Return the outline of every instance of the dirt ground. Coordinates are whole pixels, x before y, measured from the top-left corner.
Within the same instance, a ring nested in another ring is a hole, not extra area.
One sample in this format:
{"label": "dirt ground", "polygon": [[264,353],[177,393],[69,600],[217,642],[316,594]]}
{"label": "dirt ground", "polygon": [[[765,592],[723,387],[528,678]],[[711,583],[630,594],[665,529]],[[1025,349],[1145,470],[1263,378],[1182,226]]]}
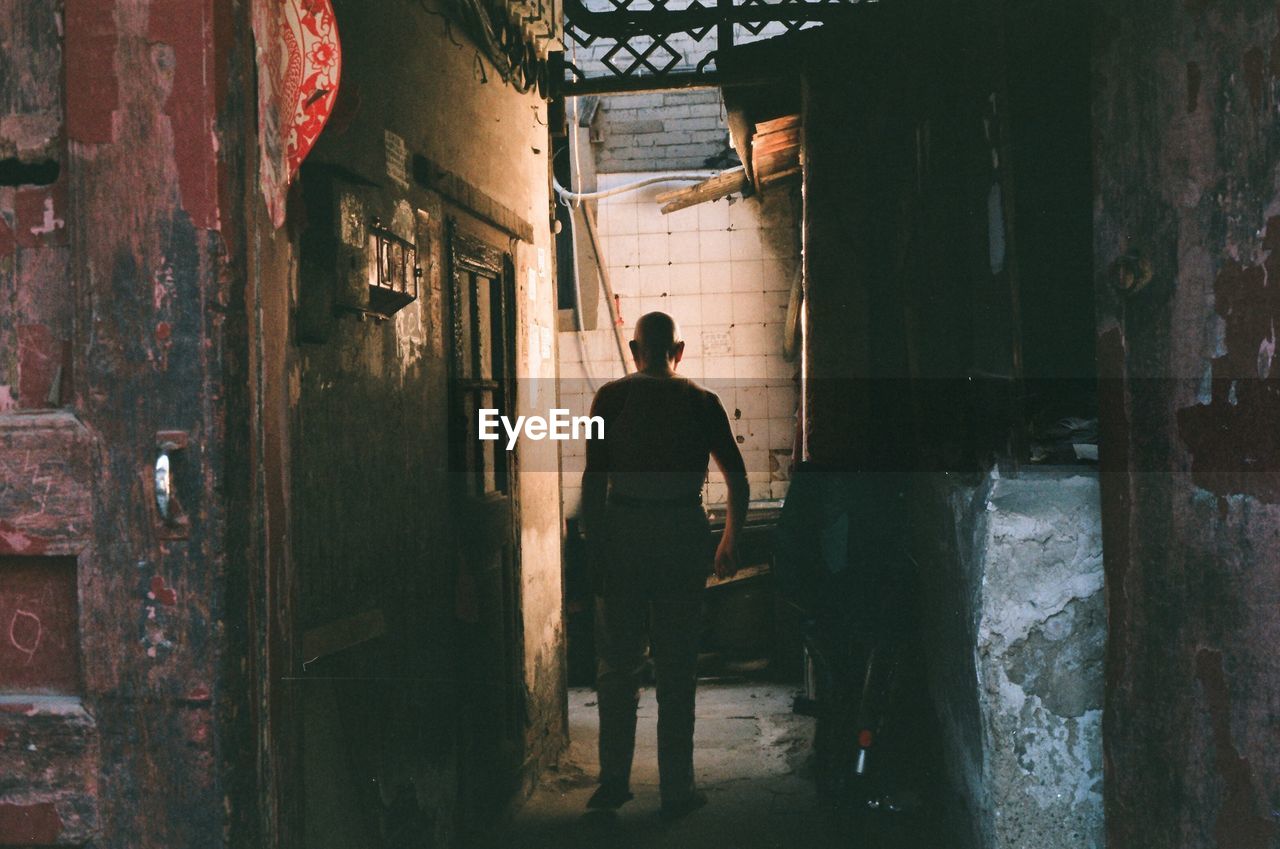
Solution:
{"label": "dirt ground", "polygon": [[814,720],[792,713],[793,686],[745,683],[719,684],[702,682],[699,686],[695,743],[695,766],[698,784],[709,796],[707,806],[673,823],[660,818],[656,753],[656,702],[651,687],[642,691],[632,783],[635,798],[616,813],[588,812],[585,805],[595,786],[597,723],[595,695],[591,689],[570,689],[570,745],[557,770],[550,772],[495,845],[508,849],[689,849],[702,846],[729,849],[829,848],[867,846],[916,846],[898,839],[875,839],[842,825],[818,804],[810,759]]}

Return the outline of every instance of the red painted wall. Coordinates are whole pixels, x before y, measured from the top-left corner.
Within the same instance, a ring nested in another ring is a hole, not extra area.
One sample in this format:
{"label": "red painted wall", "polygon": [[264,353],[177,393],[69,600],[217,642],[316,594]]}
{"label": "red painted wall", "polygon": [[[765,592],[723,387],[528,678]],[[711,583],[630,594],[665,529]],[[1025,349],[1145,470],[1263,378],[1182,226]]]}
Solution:
{"label": "red painted wall", "polygon": [[1099,311],[1104,526],[1110,626],[1105,737],[1107,813],[1111,846],[1265,848],[1280,842],[1280,750],[1276,707],[1280,700],[1280,520],[1280,372],[1272,365],[1276,326],[1280,196],[1274,179],[1280,162],[1277,85],[1280,80],[1280,29],[1274,4],[1154,0],[1101,6],[1094,33],[1095,263]]}
{"label": "red painted wall", "polygon": [[[230,23],[231,3],[83,0],[44,4],[0,2],[6,46],[0,69],[0,154],[6,178],[0,186],[0,588],[0,636],[11,637],[0,659],[0,845],[195,846],[229,839],[228,788],[254,787],[252,760],[234,757],[235,735],[220,732],[244,722],[245,673],[229,659],[228,636],[245,632],[243,614],[227,619],[228,562],[244,556],[246,534],[234,535],[226,504],[247,499],[248,463],[228,465],[225,445],[248,442],[244,410],[244,318],[234,312],[238,247],[222,219],[241,202],[222,160],[236,162],[244,109],[232,106],[227,80],[243,80],[247,41]],[[164,441],[182,443],[172,456],[179,508],[169,521],[154,506],[154,462]]]}

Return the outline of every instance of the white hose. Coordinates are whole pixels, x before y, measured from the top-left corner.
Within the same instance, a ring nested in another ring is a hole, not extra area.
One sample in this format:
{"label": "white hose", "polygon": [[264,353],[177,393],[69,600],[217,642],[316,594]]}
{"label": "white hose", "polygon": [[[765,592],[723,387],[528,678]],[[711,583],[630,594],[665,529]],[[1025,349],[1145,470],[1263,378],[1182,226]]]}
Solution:
{"label": "white hose", "polygon": [[570,237],[573,246],[572,255],[572,267],[574,298],[574,309],[575,329],[580,335],[584,330],[584,326],[582,314],[582,293],[580,279],[579,250],[577,232],[577,213],[569,203],[564,202],[568,214]]}
{"label": "white hose", "polygon": [[[573,255],[573,280],[576,309],[574,310],[576,330],[580,333],[584,330],[581,305],[582,301],[579,263],[577,253],[577,217],[573,207],[587,201],[599,199],[636,190],[655,183],[666,182],[700,182],[720,172],[686,172],[657,175],[609,189],[592,192],[573,192],[565,188],[553,177],[553,187],[561,202],[569,208],[570,236],[575,248]],[[604,257],[598,257],[598,261],[604,262]]]}
{"label": "white hose", "polygon": [[[573,206],[557,194],[557,198],[564,206],[568,214],[570,226],[570,240],[572,244],[572,272],[573,278],[575,331],[579,336],[579,343],[583,342],[584,323],[578,236],[577,231],[577,213]],[[575,172],[578,165],[579,155],[577,149],[578,100],[572,97],[569,101],[569,113],[570,125],[568,137],[569,168],[571,185],[581,181]],[[552,180],[554,189],[558,191],[560,187],[554,176],[553,168]]]}
{"label": "white hose", "polygon": [[[582,336],[584,329],[582,310],[582,295],[578,254],[577,217],[575,207],[586,201],[596,200],[636,190],[655,183],[670,182],[699,182],[717,175],[717,171],[691,172],[660,174],[609,189],[591,192],[574,192],[564,188],[553,176],[552,181],[554,190],[561,202],[568,208],[570,224],[570,237],[574,246],[572,271],[575,301],[574,318],[580,345],[584,342]],[[596,246],[597,262],[604,265],[605,259]],[[594,381],[588,371],[588,379],[594,391]],[[626,371],[626,361],[624,356],[622,360],[624,375]],[[585,349],[582,359],[586,367]]]}
{"label": "white hose", "polygon": [[558,196],[566,202],[576,204],[587,201],[600,199],[636,190],[655,183],[668,182],[699,182],[718,175],[720,171],[699,171],[656,175],[609,189],[590,192],[573,192],[563,187],[553,177],[553,186]]}

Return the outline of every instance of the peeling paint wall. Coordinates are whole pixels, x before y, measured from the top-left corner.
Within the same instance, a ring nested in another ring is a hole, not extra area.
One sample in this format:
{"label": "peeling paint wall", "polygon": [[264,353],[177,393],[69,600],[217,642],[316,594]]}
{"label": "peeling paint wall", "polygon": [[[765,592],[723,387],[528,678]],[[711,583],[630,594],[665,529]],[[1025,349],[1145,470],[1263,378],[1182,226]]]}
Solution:
{"label": "peeling paint wall", "polygon": [[[343,46],[343,81],[333,114],[290,195],[285,225],[274,231],[256,195],[262,312],[263,413],[281,483],[271,522],[287,549],[271,569],[282,581],[293,624],[281,624],[288,681],[276,694],[285,716],[277,724],[284,839],[314,849],[378,842],[446,847],[458,845],[495,825],[539,769],[557,757],[564,738],[558,475],[554,444],[523,442],[515,456],[514,589],[481,562],[485,543],[459,494],[461,422],[452,416],[455,308],[451,248],[456,233],[479,239],[510,259],[518,413],[545,413],[554,403],[555,349],[546,104],[534,93],[519,95],[460,34],[419,4],[377,6],[341,0],[333,5]],[[364,286],[363,266],[349,274],[349,258],[361,265],[363,236],[374,217],[417,248],[419,297],[386,322],[339,308]],[[514,704],[519,728],[505,727],[497,707]]]}
{"label": "peeling paint wall", "polygon": [[18,408],[52,408],[62,405],[61,388],[51,400],[54,374],[68,363],[73,302],[69,290],[69,251],[66,225],[68,180],[64,160],[64,111],[62,87],[50,77],[61,73],[64,49],[59,33],[62,16],[53,4],[38,8],[11,2],[0,9],[10,23],[9,45],[0,61],[0,76],[7,81],[0,93],[0,155],[5,172],[0,183],[0,289],[6,309],[0,315],[0,414]]}
{"label": "peeling paint wall", "polygon": [[946,740],[948,772],[963,809],[950,815],[969,826],[963,845],[979,847],[1104,847],[1102,716],[1105,625],[1100,508],[1096,473],[1086,470],[1041,468],[1007,479],[994,473],[977,486],[965,486],[952,476],[930,480],[931,497],[920,514],[927,532],[917,534],[918,558],[925,567],[928,628],[936,654],[930,666],[931,685]]}
{"label": "peeling paint wall", "polygon": [[1102,389],[1102,489],[1110,633],[1107,662],[1106,740],[1108,835],[1111,846],[1264,848],[1280,841],[1280,747],[1276,743],[1280,666],[1274,647],[1280,642],[1280,456],[1277,452],[1277,375],[1272,366],[1276,309],[1275,285],[1280,125],[1276,118],[1280,72],[1280,24],[1274,3],[1157,2],[1111,4],[1099,10],[1094,46],[1095,264],[1099,307],[1098,352]]}
{"label": "peeling paint wall", "polygon": [[[294,185],[285,226],[274,229],[257,186],[254,63],[249,4],[152,0],[69,0],[57,4],[0,3],[6,25],[0,57],[0,618],[0,845],[135,847],[353,845],[363,842],[450,846],[494,823],[539,768],[557,756],[564,734],[558,499],[555,448],[523,453],[514,535],[521,556],[514,632],[501,648],[512,655],[519,724],[500,772],[466,754],[486,716],[468,703],[479,680],[465,650],[476,633],[458,593],[462,556],[472,543],[457,532],[450,485],[448,236],[453,223],[512,257],[517,374],[551,387],[556,369],[545,102],[507,87],[422,7],[337,3],[350,52],[340,111],[311,157],[385,204],[385,221],[423,250],[422,296],[391,322],[360,321],[310,297],[323,285],[312,174]],[[168,450],[176,496],[168,518],[157,507],[154,463]],[[555,399],[549,391],[518,393],[522,413],[545,409]],[[403,170],[388,170],[388,129],[404,141]],[[468,781],[485,808],[461,795]]]}
{"label": "peeling paint wall", "polygon": [[[232,184],[218,181],[217,145],[236,138],[242,126],[221,82],[234,76],[237,41],[226,10],[213,3],[67,1],[63,3],[2,3],[4,51],[0,57],[0,599],[4,599],[0,676],[0,845],[151,847],[219,843],[231,828],[225,808],[234,784],[252,786],[252,766],[228,757],[235,744],[223,733],[245,698],[239,671],[229,668],[229,634],[244,621],[227,610],[226,574],[235,549],[226,504],[248,477],[227,461],[226,445],[248,435],[243,416],[230,415],[244,330],[234,311],[233,271],[240,257],[222,215],[239,197]],[[171,455],[175,497],[168,518],[160,514],[155,497],[155,461],[165,444]],[[21,655],[22,674],[10,674],[15,650]]]}
{"label": "peeling paint wall", "polygon": [[914,509],[914,556],[924,574],[925,635],[930,649],[928,676],[945,745],[945,773],[955,792],[942,814],[952,826],[959,848],[976,849],[986,845],[989,829],[989,791],[983,780],[984,749],[976,651],[976,624],[981,606],[978,552],[986,533],[986,505],[992,479],[988,477],[973,482],[954,475],[918,480]]}
{"label": "peeling paint wall", "polygon": [[[1044,7],[995,3],[879,6],[864,27],[835,36],[819,30],[795,42],[792,55],[805,67],[805,415],[808,459],[831,467],[912,472],[910,545],[929,599],[920,619],[932,698],[942,729],[946,768],[958,801],[950,810],[935,809],[960,847],[1099,846],[1103,843],[1101,732],[1103,605],[1098,486],[1089,468],[1055,474],[1029,464],[1019,445],[1028,435],[1020,404],[1070,405],[1092,381],[1088,223],[1088,136],[1077,122],[1058,147],[1036,144],[1045,102],[1078,121],[1087,106],[1085,39],[1078,14],[1063,14],[1072,32],[1059,32],[1038,15]],[[1033,42],[1011,45],[1003,28],[1014,22],[1040,39],[1071,45],[1046,60]],[[1055,81],[1057,100],[1031,93],[1019,75]]]}

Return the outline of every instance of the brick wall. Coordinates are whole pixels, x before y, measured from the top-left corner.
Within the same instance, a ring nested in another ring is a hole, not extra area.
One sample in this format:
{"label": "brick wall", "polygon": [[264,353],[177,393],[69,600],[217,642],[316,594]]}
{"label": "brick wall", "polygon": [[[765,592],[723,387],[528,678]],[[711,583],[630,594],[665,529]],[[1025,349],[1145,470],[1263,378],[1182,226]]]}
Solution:
{"label": "brick wall", "polygon": [[718,90],[706,89],[610,96],[603,98],[593,123],[591,148],[595,156],[597,171],[604,172],[693,170],[724,166],[723,156],[729,146],[728,131]]}
{"label": "brick wall", "polygon": [[[728,131],[718,88],[707,88],[606,96],[600,98],[600,106],[592,123],[592,148],[598,172],[672,171],[720,167],[724,164],[712,165],[707,161],[721,155],[729,148]],[[604,57],[616,44],[610,39],[598,39],[589,47],[571,46],[569,60],[591,76],[612,74]],[[682,57],[674,71],[691,72],[714,46],[714,38],[699,43],[687,34],[676,34],[666,40]],[[614,67],[626,68],[627,57],[624,51],[608,60]],[[668,55],[660,47],[650,59],[659,66],[667,62]]]}

